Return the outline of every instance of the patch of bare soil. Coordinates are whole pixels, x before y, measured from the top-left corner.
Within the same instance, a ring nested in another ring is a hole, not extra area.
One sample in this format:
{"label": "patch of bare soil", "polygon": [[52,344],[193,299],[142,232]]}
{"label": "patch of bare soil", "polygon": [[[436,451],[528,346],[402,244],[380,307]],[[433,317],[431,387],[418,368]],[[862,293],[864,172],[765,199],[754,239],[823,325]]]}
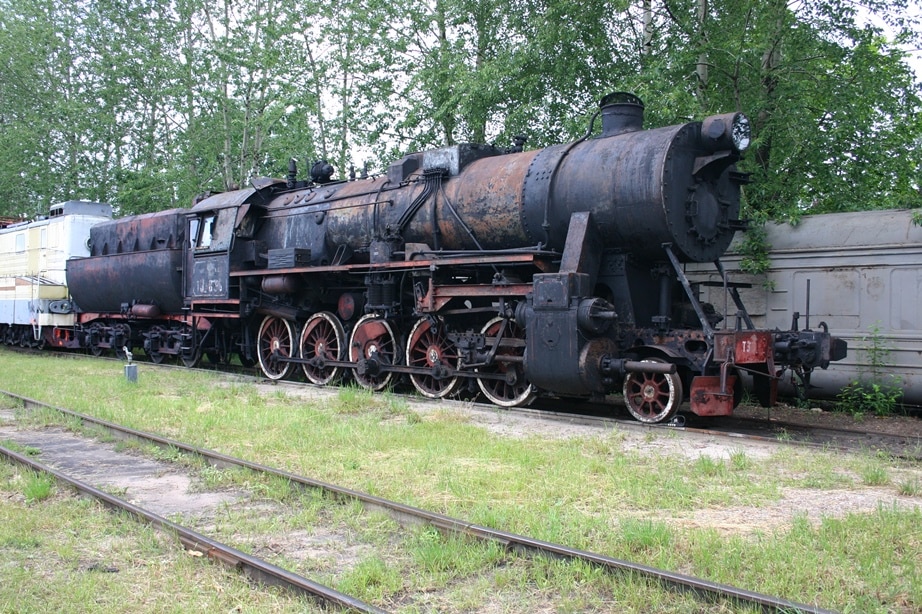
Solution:
{"label": "patch of bare soil", "polygon": [[179,515],[188,516],[214,510],[220,506],[234,503],[242,498],[242,493],[209,491],[196,488],[194,478],[182,466],[150,459],[139,454],[118,451],[115,445],[77,436],[63,429],[55,427],[36,429],[15,427],[0,417],[0,440],[12,441],[26,448],[40,450],[37,461],[70,475],[83,482],[164,517]]}
{"label": "patch of bare soil", "polygon": [[880,416],[872,415],[855,416],[844,412],[827,411],[817,407],[802,409],[783,404],[770,408],[742,405],[735,410],[734,415],[759,419],[771,419],[820,427],[850,429],[885,434],[899,435],[922,438],[922,419],[913,416],[903,415]]}
{"label": "patch of bare soil", "polygon": [[788,527],[794,517],[802,517],[817,525],[825,518],[840,518],[849,514],[872,514],[882,507],[889,509],[912,509],[920,506],[920,499],[896,495],[892,488],[868,487],[864,488],[827,490],[786,488],[782,492],[782,498],[771,504],[757,507],[745,506],[722,508],[709,508],[671,516],[670,522],[680,524],[684,527],[707,528],[726,535],[765,534]]}

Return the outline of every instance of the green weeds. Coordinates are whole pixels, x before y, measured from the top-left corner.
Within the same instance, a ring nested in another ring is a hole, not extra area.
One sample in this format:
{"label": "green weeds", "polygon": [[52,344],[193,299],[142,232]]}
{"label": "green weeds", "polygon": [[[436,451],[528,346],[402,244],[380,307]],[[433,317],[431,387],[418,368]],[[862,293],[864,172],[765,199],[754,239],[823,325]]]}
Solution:
{"label": "green weeds", "polygon": [[661,551],[670,548],[673,542],[673,536],[671,530],[664,523],[643,519],[626,519],[621,521],[622,539],[628,551],[635,555],[641,553],[649,551]]}
{"label": "green weeds", "polygon": [[[832,509],[837,518],[800,517],[781,525],[760,522],[785,495],[807,489],[820,507],[824,490],[873,488],[918,498],[922,489],[915,468],[894,470],[892,459],[785,450],[759,459],[739,448],[722,458],[638,451],[626,444],[645,439],[654,444],[677,436],[652,429],[638,438],[618,431],[584,438],[500,437],[447,407],[427,412],[390,394],[376,395],[357,388],[344,388],[314,401],[278,388],[266,393],[252,383],[222,384],[216,376],[180,371],[144,370],[137,384],[124,386],[121,371],[105,363],[18,357],[4,371],[4,386],[16,392],[117,422],[329,482],[505,530],[831,608],[867,612],[908,611],[922,606],[922,567],[918,512],[889,508],[851,516]],[[395,611],[627,611],[701,611],[692,598],[669,596],[640,582],[624,582],[594,568],[557,561],[524,561],[497,547],[450,538],[425,528],[395,540],[393,518],[365,511],[359,504],[297,489],[285,480],[266,481],[243,471],[222,471],[170,450],[158,454],[190,465],[207,486],[247,489],[265,508],[249,515],[228,504],[217,514],[222,536],[253,534],[264,540],[243,545],[254,551],[263,543],[312,533],[321,522],[339,522],[342,541],[359,540],[375,552],[358,551],[353,561],[336,569],[328,560],[310,563],[334,585]],[[0,516],[0,544],[24,544],[24,548],[46,548],[55,534],[36,527],[10,535],[7,519]],[[187,609],[254,610],[250,596],[236,594],[234,604],[209,596],[202,604],[183,602]],[[40,604],[38,582],[22,577],[11,590],[0,585],[0,603],[21,591]],[[192,577],[200,576],[200,561],[175,562],[161,544],[157,556]],[[60,492],[23,506],[56,515]],[[0,489],[22,494],[23,477],[12,484],[0,464]],[[35,381],[35,372],[56,372],[56,385]],[[718,529],[704,528],[710,511],[725,519]],[[97,587],[70,592],[94,604]],[[48,603],[49,609],[78,610],[71,601]],[[70,591],[67,581],[53,575],[55,590]],[[0,515],[12,506],[0,496]],[[38,535],[39,544],[29,546],[28,534]],[[138,602],[125,596],[124,609]],[[871,569],[875,557],[883,569]]]}
{"label": "green weeds", "polygon": [[55,482],[54,478],[48,474],[28,472],[23,479],[22,491],[27,503],[35,503],[40,502],[48,498],[53,494]]}
{"label": "green weeds", "polygon": [[752,468],[753,464],[751,459],[744,450],[732,450],[729,455],[730,465],[733,471],[745,471]]}
{"label": "green weeds", "polygon": [[922,481],[918,478],[909,478],[900,482],[897,488],[897,490],[900,495],[914,497],[922,497]]}
{"label": "green weeds", "polygon": [[345,593],[369,602],[380,601],[386,596],[396,593],[403,587],[403,579],[398,568],[390,567],[381,557],[376,556],[364,560],[357,564],[340,579],[337,589]]}
{"label": "green weeds", "polygon": [[899,378],[888,373],[890,349],[885,338],[881,334],[879,325],[873,325],[868,335],[861,340],[865,345],[864,351],[869,364],[868,375],[866,379],[850,382],[837,396],[837,408],[841,411],[857,416],[866,414],[885,416],[894,413],[899,406],[902,394]]}
{"label": "green weeds", "polygon": [[887,485],[890,481],[889,473],[886,467],[875,461],[868,463],[860,469],[861,480],[864,485],[871,486],[882,486]]}

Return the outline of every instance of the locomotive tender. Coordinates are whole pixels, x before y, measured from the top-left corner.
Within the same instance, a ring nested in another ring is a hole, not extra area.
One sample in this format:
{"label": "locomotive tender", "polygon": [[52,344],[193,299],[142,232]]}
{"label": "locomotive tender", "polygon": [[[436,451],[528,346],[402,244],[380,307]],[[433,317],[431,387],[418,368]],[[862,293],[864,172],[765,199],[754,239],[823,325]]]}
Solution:
{"label": "locomotive tender", "polygon": [[[808,372],[845,356],[845,344],[823,331],[757,331],[719,261],[739,228],[740,188],[748,178],[734,167],[750,139],[747,117],[733,113],[663,128],[642,130],[643,106],[639,98],[618,92],[601,101],[601,134],[535,151],[469,144],[410,154],[390,166],[385,175],[348,181],[331,181],[332,168],[321,161],[313,166],[311,180],[299,180],[293,160],[286,179],[255,179],[249,188],[200,198],[189,210],[173,210],[100,223],[91,230],[91,255],[68,262],[67,281],[80,313],[75,342],[95,352],[140,347],[156,362],[173,356],[192,366],[204,355],[221,362],[237,354],[246,365],[257,362],[267,378],[282,379],[299,369],[314,384],[329,384],[348,374],[362,387],[380,391],[404,377],[425,397],[442,398],[462,389],[480,392],[493,403],[508,407],[530,403],[538,394],[598,398],[621,391],[630,412],[645,423],[669,420],[687,397],[692,412],[702,415],[729,415],[741,398],[743,370],[753,375],[756,392],[763,404],[774,403],[779,373],[786,369]],[[684,273],[684,263],[714,262],[729,314],[698,300],[701,287]]]}

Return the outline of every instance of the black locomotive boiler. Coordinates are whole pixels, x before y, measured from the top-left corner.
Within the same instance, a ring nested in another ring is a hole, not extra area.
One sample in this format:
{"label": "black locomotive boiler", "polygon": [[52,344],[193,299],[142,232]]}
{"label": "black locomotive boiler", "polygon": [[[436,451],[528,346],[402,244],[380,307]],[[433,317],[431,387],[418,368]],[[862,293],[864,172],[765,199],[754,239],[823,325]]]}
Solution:
{"label": "black locomotive boiler", "polygon": [[[643,104],[631,94],[612,94],[601,102],[601,134],[534,151],[467,144],[406,155],[379,177],[334,182],[329,164],[315,163],[310,180],[299,180],[293,161],[287,179],[256,179],[249,188],[202,198],[192,208],[118,220],[92,229],[92,256],[68,263],[68,282],[81,314],[82,338],[91,349],[142,346],[155,361],[173,355],[192,365],[204,354],[217,361],[238,353],[244,362],[257,361],[266,377],[279,380],[300,371],[315,384],[327,384],[349,375],[361,386],[380,391],[406,377],[423,396],[439,399],[462,389],[477,392],[500,406],[524,405],[539,395],[600,398],[621,391],[629,411],[642,422],[669,420],[686,398],[696,415],[729,415],[741,398],[741,374],[751,373],[757,395],[766,404],[774,403],[778,378],[785,369],[805,373],[844,357],[846,346],[823,330],[756,331],[719,260],[740,228],[740,188],[748,179],[734,167],[750,140],[748,119],[738,112],[653,130],[642,130]],[[683,272],[688,262],[714,262],[730,309],[699,302],[699,284]]]}

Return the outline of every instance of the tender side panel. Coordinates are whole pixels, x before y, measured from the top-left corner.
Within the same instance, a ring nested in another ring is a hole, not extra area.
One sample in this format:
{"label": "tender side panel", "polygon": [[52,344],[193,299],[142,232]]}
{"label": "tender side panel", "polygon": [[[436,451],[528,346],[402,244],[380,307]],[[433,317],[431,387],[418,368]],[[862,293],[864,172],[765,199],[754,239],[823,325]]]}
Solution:
{"label": "tender side panel", "polygon": [[156,304],[163,313],[176,313],[181,311],[183,306],[182,279],[182,249],[165,249],[152,251],[116,254],[72,260],[68,264],[68,282],[75,302],[83,311],[120,313],[124,306],[138,302],[144,304]]}

